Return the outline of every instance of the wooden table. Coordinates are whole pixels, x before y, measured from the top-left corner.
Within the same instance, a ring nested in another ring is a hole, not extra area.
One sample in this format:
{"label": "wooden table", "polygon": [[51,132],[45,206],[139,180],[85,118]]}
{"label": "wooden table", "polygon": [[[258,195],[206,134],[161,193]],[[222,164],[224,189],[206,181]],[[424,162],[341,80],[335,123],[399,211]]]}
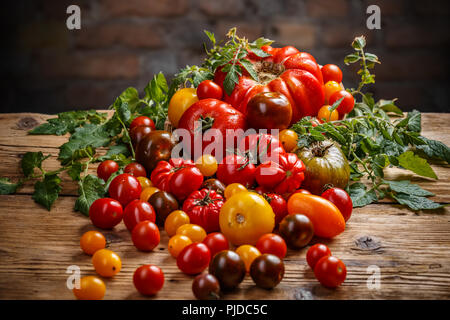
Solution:
{"label": "wooden table", "polygon": [[[336,290],[326,289],[317,282],[305,259],[306,249],[295,251],[289,250],[285,262],[285,277],[278,287],[270,291],[257,288],[248,275],[237,291],[224,295],[228,299],[450,299],[450,208],[446,208],[429,212],[414,212],[386,201],[355,209],[344,233],[335,239],[326,242],[334,254],[346,263],[348,275],[344,284]],[[1,209],[0,218],[0,299],[73,299],[73,293],[66,288],[67,266],[76,265],[80,267],[82,276],[95,274],[91,262],[91,257],[84,254],[79,248],[79,239],[84,232],[95,229],[88,218],[72,210],[77,194],[77,185],[63,175],[63,191],[50,212],[35,203],[31,198],[33,183],[28,183],[15,195],[0,196]],[[129,233],[122,223],[113,230],[105,232],[111,249],[121,256],[123,264],[122,271],[112,279],[106,279],[106,299],[138,299],[145,298],[136,291],[132,282],[133,271],[140,265],[150,263],[159,265],[165,273],[166,283],[155,299],[194,299],[191,290],[192,277],[181,274],[167,249],[168,237],[163,230],[160,245],[151,253],[138,252],[132,244]],[[45,162],[47,170],[57,169],[59,163],[56,159],[59,146],[66,141],[67,137],[27,135],[27,131],[47,119],[48,115],[26,113],[28,114],[0,114],[0,176],[8,177],[15,181],[21,176],[19,165],[21,156],[27,151],[40,151],[53,156]],[[439,177],[438,181],[423,179],[405,171],[392,169],[386,170],[387,178],[402,178],[411,179],[437,195],[431,199],[444,203],[450,203],[450,165],[432,165]],[[450,145],[450,114],[423,114],[423,135]],[[374,265],[380,268],[381,288],[370,290],[367,286],[368,274],[367,267]]]}

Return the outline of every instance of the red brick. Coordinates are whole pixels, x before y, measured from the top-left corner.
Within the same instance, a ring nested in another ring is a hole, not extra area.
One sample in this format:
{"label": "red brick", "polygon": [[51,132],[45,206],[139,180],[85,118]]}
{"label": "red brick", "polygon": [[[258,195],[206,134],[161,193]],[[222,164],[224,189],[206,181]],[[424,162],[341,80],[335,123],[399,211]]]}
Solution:
{"label": "red brick", "polygon": [[189,8],[188,0],[101,0],[101,8],[105,15],[117,17],[138,16],[157,16],[164,17],[179,16],[185,14]]}
{"label": "red brick", "polygon": [[216,31],[216,35],[220,38],[224,37],[225,34],[233,27],[237,27],[237,34],[241,37],[245,37],[251,41],[252,41],[260,37],[264,36],[263,31],[263,27],[261,24],[253,22],[253,23],[249,22],[235,21],[237,22],[229,21],[220,21],[217,26]]}
{"label": "red brick", "polygon": [[201,11],[206,14],[210,16],[216,17],[225,16],[237,16],[243,13],[245,8],[244,7],[244,2],[241,0],[200,0],[198,4]]}
{"label": "red brick", "polygon": [[274,39],[278,44],[291,45],[295,47],[300,50],[309,49],[314,48],[316,41],[316,29],[313,25],[303,24],[299,24],[292,22],[280,22],[273,25],[276,35]]}
{"label": "red brick", "polygon": [[20,28],[19,43],[20,47],[27,49],[42,49],[46,48],[59,49],[67,48],[69,44],[68,37],[68,30],[64,24],[56,21],[49,21],[47,22],[35,22],[30,24],[24,25]]}
{"label": "red brick", "polygon": [[370,5],[378,5],[380,8],[382,17],[385,16],[400,15],[405,14],[405,13],[407,9],[404,0],[367,0],[366,3],[366,8]]}
{"label": "red brick", "polygon": [[308,0],[306,5],[307,9],[307,14],[312,17],[320,18],[337,17],[344,17],[348,15],[349,9],[348,0]]}
{"label": "red brick", "polygon": [[374,31],[371,31],[364,28],[356,28],[352,26],[345,24],[340,23],[338,24],[328,25],[324,26],[322,30],[321,37],[324,45],[331,48],[347,48],[351,49],[351,44],[355,37],[362,35],[366,37],[367,44],[370,45],[373,43],[374,35]]}
{"label": "red brick", "polygon": [[423,47],[442,46],[449,45],[450,39],[450,35],[446,29],[442,29],[442,27],[437,26],[433,27],[417,26],[401,26],[397,25],[385,29],[385,33],[386,45],[391,48],[404,47]]}

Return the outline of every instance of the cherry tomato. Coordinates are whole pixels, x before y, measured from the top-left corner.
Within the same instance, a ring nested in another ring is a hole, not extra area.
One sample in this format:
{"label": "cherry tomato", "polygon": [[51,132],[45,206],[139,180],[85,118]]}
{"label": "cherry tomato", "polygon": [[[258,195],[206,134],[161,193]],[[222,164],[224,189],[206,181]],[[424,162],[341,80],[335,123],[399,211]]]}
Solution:
{"label": "cherry tomato", "polygon": [[216,172],[218,167],[217,161],[214,156],[210,155],[211,154],[206,154],[197,159],[196,163],[195,161],[196,166],[205,177],[213,176]]}
{"label": "cherry tomato", "polygon": [[279,230],[280,234],[285,240],[289,246],[294,249],[299,249],[307,245],[311,240],[314,235],[314,229],[313,224],[310,219],[306,216],[301,214],[293,214],[285,217],[282,221],[279,226]]}
{"label": "cherry tomato", "polygon": [[117,274],[121,269],[122,264],[119,256],[114,252],[110,250],[106,249],[102,249],[95,252],[92,258],[92,262],[95,269],[98,274],[104,277],[111,277]]}
{"label": "cherry tomato", "polygon": [[139,176],[138,178],[137,176],[137,179],[139,182],[141,186],[142,190],[146,189],[144,188],[152,187],[153,185],[151,181],[147,178],[143,176]]}
{"label": "cherry tomato", "polygon": [[164,274],[160,268],[154,265],[151,264],[147,265],[143,265],[136,269],[133,276],[133,282],[136,288],[141,294],[146,295],[153,295],[160,291],[164,284]]}
{"label": "cherry tomato", "polygon": [[210,251],[206,245],[202,243],[194,243],[185,247],[180,253],[177,258],[177,265],[180,270],[185,273],[191,275],[200,273],[208,267],[211,257]]}
{"label": "cherry tomato", "polygon": [[243,261],[239,255],[235,252],[230,250],[225,250],[216,254],[211,261],[209,268],[209,273],[215,276],[218,280],[220,284],[220,288],[223,290],[231,290],[237,287],[243,280],[245,276],[246,272],[245,265]]}
{"label": "cherry tomato", "polygon": [[184,224],[177,228],[176,233],[176,234],[180,235],[184,235],[188,237],[194,242],[202,242],[205,238],[207,234],[206,233],[206,232],[201,226],[193,224]]}
{"label": "cherry tomato", "polygon": [[333,93],[329,99],[329,104],[332,105],[336,102],[342,98],[344,98],[341,102],[337,108],[339,115],[343,115],[349,113],[353,108],[355,104],[355,101],[353,95],[349,93],[349,92],[345,90],[343,90]]}
{"label": "cherry tomato", "polygon": [[279,140],[282,144],[286,152],[292,152],[297,145],[298,140],[298,136],[296,132],[292,130],[288,129],[285,129],[280,132],[279,136]]}
{"label": "cherry tomato", "polygon": [[155,125],[153,120],[146,116],[138,116],[132,121],[129,128],[132,129],[135,127],[141,126],[152,127],[152,129],[155,129]]}
{"label": "cherry tomato", "polygon": [[132,239],[133,243],[138,250],[145,251],[150,251],[154,249],[158,245],[160,241],[160,235],[159,230],[155,223],[148,221],[142,221],[137,224],[132,231]]}
{"label": "cherry tomato", "polygon": [[215,254],[223,250],[228,250],[229,248],[229,243],[225,236],[221,233],[219,232],[216,232],[208,234],[202,242],[209,248],[211,255],[213,258]]}
{"label": "cherry tomato", "polygon": [[314,273],[316,278],[322,285],[326,287],[333,288],[337,287],[344,282],[346,278],[347,270],[345,265],[342,261],[337,258],[333,256],[324,256],[317,262],[314,268]]}
{"label": "cherry tomato", "polygon": [[242,245],[236,249],[236,253],[239,254],[239,255],[244,262],[247,273],[248,272],[250,271],[250,267],[252,263],[257,257],[261,255],[261,253],[256,247],[249,245]]}
{"label": "cherry tomato", "polygon": [[218,165],[217,176],[218,179],[227,185],[234,183],[239,183],[247,187],[251,187],[255,181],[255,174],[256,168],[254,164],[246,157],[240,155],[230,154],[224,158],[222,162]]}
{"label": "cherry tomato", "polygon": [[220,181],[216,179],[208,179],[204,181],[201,186],[200,189],[208,189],[216,191],[216,193],[221,195],[222,197],[224,194],[225,188],[226,188],[224,184]]}
{"label": "cherry tomato", "polygon": [[287,203],[285,199],[281,196],[279,194],[273,193],[266,193],[262,195],[265,197],[265,198],[269,203],[272,208],[275,215],[275,225],[278,225],[287,214]]}
{"label": "cherry tomato", "polygon": [[[332,105],[331,101],[329,101],[331,96],[335,93],[341,91],[342,89],[341,85],[338,82],[334,81],[330,81],[326,82],[324,87],[325,91],[325,103],[328,104]],[[339,109],[339,113],[341,114],[341,112]]]}
{"label": "cherry tomato", "polygon": [[177,258],[180,252],[187,246],[193,243],[191,239],[188,237],[184,235],[175,235],[169,239],[168,246],[169,253],[175,258]]}
{"label": "cherry tomato", "polygon": [[317,262],[323,257],[327,256],[331,256],[331,252],[329,248],[324,244],[319,243],[310,247],[307,252],[306,257],[308,265],[314,270],[314,268]]}
{"label": "cherry tomato", "polygon": [[220,285],[216,277],[208,273],[204,273],[195,277],[195,278],[192,284],[192,290],[195,297],[200,300],[215,300],[220,299]]}
{"label": "cherry tomato", "polygon": [[320,196],[332,202],[339,210],[343,216],[346,223],[350,217],[352,212],[353,204],[351,198],[345,190],[335,187],[325,190],[325,192]]}
{"label": "cherry tomato", "polygon": [[133,176],[129,174],[125,173],[119,175],[112,180],[108,190],[110,197],[120,202],[124,207],[134,199],[139,199],[142,189],[140,184],[138,180]]}
{"label": "cherry tomato", "polygon": [[190,218],[189,217],[184,211],[180,210],[175,210],[167,216],[167,217],[164,224],[164,228],[166,232],[170,237],[176,234],[177,229],[182,225],[191,223],[190,222]]}
{"label": "cherry tomato", "polygon": [[83,251],[88,255],[92,255],[97,251],[101,249],[104,249],[106,245],[106,240],[102,233],[101,233],[97,231],[89,231],[85,233],[84,233],[80,239],[80,246]]}
{"label": "cherry tomato", "polygon": [[267,253],[275,255],[281,259],[285,257],[287,251],[287,247],[285,242],[283,238],[278,235],[272,233],[268,233],[259,238],[256,244],[256,248],[263,254]]}
{"label": "cherry tomato", "polygon": [[129,231],[132,231],[137,224],[143,221],[149,220],[147,221],[155,222],[156,218],[156,214],[152,206],[147,202],[140,200],[136,199],[129,203],[126,207],[124,211],[123,219],[124,223]]}
{"label": "cherry tomato", "polygon": [[148,135],[155,130],[152,127],[148,126],[138,126],[131,129],[130,129],[129,133],[133,148],[136,149],[139,143]]}
{"label": "cherry tomato", "polygon": [[77,290],[77,288],[73,288],[73,292],[76,298],[80,300],[99,300],[103,299],[106,289],[104,282],[100,278],[93,276],[88,276],[80,278],[80,286]]}
{"label": "cherry tomato", "polygon": [[338,120],[339,118],[339,114],[337,110],[337,109],[330,112],[331,106],[329,105],[324,105],[324,106],[320,108],[318,113],[317,118],[321,120],[326,122]]}
{"label": "cherry tomato", "polygon": [[285,269],[284,264],[281,259],[277,256],[272,254],[262,254],[255,259],[252,263],[250,269],[250,275],[256,285],[260,287],[265,289],[269,289],[273,288],[279,284],[283,278]]}
{"label": "cherry tomato", "polygon": [[199,100],[210,98],[221,100],[223,95],[223,90],[219,85],[214,82],[210,80],[204,80],[198,85],[197,90],[197,95]]}
{"label": "cherry tomato", "polygon": [[182,88],[175,93],[172,97],[169,103],[168,112],[168,117],[172,125],[177,129],[179,121],[180,120],[184,112],[193,104],[198,101],[197,93],[195,88]]}
{"label": "cherry tomato", "polygon": [[179,209],[179,205],[175,197],[171,194],[167,192],[163,191],[159,191],[152,194],[148,201],[153,207],[156,213],[156,221],[157,225],[163,227],[165,222],[166,217],[172,212]]}
{"label": "cherry tomato", "polygon": [[239,193],[240,192],[245,192],[249,190],[243,185],[239,183],[233,183],[231,184],[230,184],[225,188],[224,195],[226,199],[228,199],[235,194]]}
{"label": "cherry tomato", "polygon": [[337,65],[331,64],[326,64],[328,65],[324,65],[321,69],[324,83],[326,83],[330,81],[334,81],[338,83],[342,82],[343,75],[341,70]]}
{"label": "cherry tomato", "polygon": [[184,168],[177,170],[173,175],[169,181],[170,189],[172,194],[179,200],[183,200],[187,198],[191,193],[199,189],[203,182],[203,175],[197,167],[184,167]]}
{"label": "cherry tomato", "polygon": [[145,177],[147,176],[145,168],[140,164],[138,163],[129,163],[124,169],[124,173],[127,173],[136,177]]}
{"label": "cherry tomato", "polygon": [[148,187],[143,189],[140,196],[140,200],[148,202],[149,198],[155,193],[160,191],[161,190],[155,187]]}
{"label": "cherry tomato", "polygon": [[123,212],[122,205],[117,201],[113,199],[109,198],[100,198],[93,202],[89,209],[89,216],[93,224],[97,227],[104,229],[110,229],[117,225],[121,221],[123,216]]}
{"label": "cherry tomato", "polygon": [[106,182],[113,173],[119,170],[119,166],[115,161],[111,160],[104,160],[97,168],[97,173],[98,177],[102,179]]}

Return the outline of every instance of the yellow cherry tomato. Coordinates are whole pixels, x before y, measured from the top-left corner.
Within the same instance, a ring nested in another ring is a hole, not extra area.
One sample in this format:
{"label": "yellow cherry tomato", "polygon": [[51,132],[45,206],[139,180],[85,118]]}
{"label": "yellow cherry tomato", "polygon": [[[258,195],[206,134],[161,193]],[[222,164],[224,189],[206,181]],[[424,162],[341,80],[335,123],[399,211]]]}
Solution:
{"label": "yellow cherry tomato", "polygon": [[103,299],[106,289],[104,282],[100,278],[93,276],[88,276],[80,278],[80,286],[77,290],[77,288],[73,288],[73,292],[76,298],[80,300],[99,300]]}
{"label": "yellow cherry tomato", "polygon": [[327,122],[332,121],[338,120],[339,118],[339,114],[337,110],[338,109],[336,109],[331,112],[330,111],[330,110],[332,106],[328,105],[324,105],[319,109],[317,117],[319,120]]}
{"label": "yellow cherry tomato", "polygon": [[236,253],[238,253],[238,254],[244,262],[246,269],[247,273],[248,272],[250,271],[250,267],[254,259],[261,255],[261,253],[256,247],[249,245],[242,245],[236,249]]}
{"label": "yellow cherry tomato", "polygon": [[85,233],[84,233],[80,239],[80,246],[83,251],[88,255],[92,255],[97,251],[101,249],[104,249],[106,245],[106,240],[102,233],[101,233],[97,231],[89,231]]}
{"label": "yellow cherry tomato", "polygon": [[142,190],[143,190],[148,187],[153,187],[153,186],[152,182],[147,178],[142,176],[138,176],[140,177],[137,177],[137,179],[140,183]]}
{"label": "yellow cherry tomato", "polygon": [[341,91],[342,89],[341,85],[338,82],[334,81],[329,81],[325,84],[324,88],[325,98],[325,103],[327,104],[331,95],[338,91]]}
{"label": "yellow cherry tomato", "polygon": [[260,195],[253,192],[240,192],[227,199],[221,209],[219,217],[219,222],[221,231],[232,244],[237,245],[249,244],[254,245],[263,234],[272,232],[275,225],[275,215],[269,203]]}
{"label": "yellow cherry tomato", "polygon": [[246,192],[248,191],[246,187],[244,185],[237,183],[231,183],[225,188],[224,195],[226,199],[228,199],[235,194],[242,192]]}
{"label": "yellow cherry tomato", "polygon": [[208,177],[213,175],[216,173],[218,166],[217,161],[214,156],[210,155],[210,154],[202,155],[202,156],[196,160],[196,166],[204,176]]}
{"label": "yellow cherry tomato", "polygon": [[175,93],[172,97],[169,103],[168,112],[168,117],[171,123],[174,127],[178,127],[179,120],[180,120],[183,113],[193,104],[198,101],[198,99],[195,88],[182,88]]}
{"label": "yellow cherry tomato", "polygon": [[280,132],[279,136],[279,140],[282,144],[286,152],[290,152],[294,150],[294,149],[297,145],[298,140],[298,136],[296,132],[292,130],[289,129],[285,129]]}
{"label": "yellow cherry tomato", "polygon": [[157,192],[160,191],[158,188],[154,187],[146,187],[148,188],[143,189],[140,196],[140,200],[144,201],[148,201],[148,200],[151,196],[152,195]]}
{"label": "yellow cherry tomato", "polygon": [[190,222],[190,218],[189,217],[184,211],[180,210],[175,210],[168,215],[165,221],[164,226],[165,230],[168,235],[168,236],[172,236],[176,234],[177,229],[182,225],[191,223]]}
{"label": "yellow cherry tomato", "polygon": [[188,237],[184,235],[175,235],[169,239],[168,246],[169,253],[175,258],[177,258],[180,252],[187,246],[191,244],[192,244],[192,240]]}
{"label": "yellow cherry tomato", "polygon": [[102,249],[95,252],[92,258],[92,262],[95,269],[98,274],[104,277],[111,277],[117,274],[121,269],[122,264],[119,256],[114,252],[110,250],[106,249]]}
{"label": "yellow cherry tomato", "polygon": [[205,238],[207,234],[205,230],[200,226],[195,224],[184,224],[177,228],[176,233],[176,234],[180,235],[184,235],[188,237],[193,241],[191,242],[202,242],[204,238]]}

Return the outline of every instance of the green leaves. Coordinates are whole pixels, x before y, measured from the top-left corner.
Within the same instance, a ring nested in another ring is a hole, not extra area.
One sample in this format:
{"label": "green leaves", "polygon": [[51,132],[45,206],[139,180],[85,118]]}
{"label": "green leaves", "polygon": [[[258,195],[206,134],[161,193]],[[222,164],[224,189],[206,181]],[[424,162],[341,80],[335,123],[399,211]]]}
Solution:
{"label": "green leaves", "polygon": [[353,207],[362,207],[377,201],[378,197],[374,189],[367,190],[367,188],[364,184],[360,183],[354,183],[349,186],[348,191],[353,203]]}
{"label": "green leaves", "polygon": [[42,170],[42,162],[46,159],[50,157],[48,154],[45,158],[43,154],[43,153],[39,151],[40,152],[27,152],[23,157],[21,163],[22,170],[26,178],[33,174],[35,168],[38,168]]}
{"label": "green leaves", "polygon": [[61,190],[61,185],[60,187],[61,179],[55,174],[50,174],[45,176],[42,181],[37,181],[34,186],[34,192],[32,198],[38,203],[42,205],[49,211],[50,211],[52,205],[56,200]]}
{"label": "green leaves", "polygon": [[20,187],[21,183],[15,183],[11,182],[8,178],[2,177],[0,177],[0,195],[6,195],[15,193],[18,187]]}
{"label": "green leaves", "polygon": [[403,193],[393,195],[393,197],[398,203],[408,206],[410,209],[415,210],[426,210],[442,208],[444,206],[440,204],[432,201],[424,197],[408,194]]}
{"label": "green leaves", "polygon": [[176,87],[175,84],[169,88],[166,80],[163,74],[160,72],[159,74],[154,76],[147,86],[144,88],[145,96],[143,100],[145,106],[137,110],[138,114],[147,116],[151,118],[154,122],[157,129],[162,130],[164,129],[164,124],[167,117],[168,107],[169,101]]}
{"label": "green leaves", "polygon": [[95,176],[90,174],[85,177],[79,183],[79,187],[78,191],[79,195],[75,203],[75,210],[83,213],[84,215],[89,216],[89,208],[94,201],[102,197],[106,194],[103,180],[102,180]]}
{"label": "green leaves", "polygon": [[431,167],[426,160],[416,155],[412,151],[408,151],[398,156],[398,161],[400,166],[417,174],[421,176],[437,179],[437,176]]}
{"label": "green leaves", "polygon": [[393,191],[397,193],[401,193],[408,194],[416,196],[420,196],[424,197],[429,196],[434,196],[434,194],[428,191],[423,189],[419,186],[417,184],[413,184],[408,180],[395,181],[383,180],[383,183],[387,185]]}
{"label": "green leaves", "polygon": [[428,139],[424,137],[420,137],[421,139],[425,141],[426,144],[417,146],[417,150],[418,149],[422,151],[430,158],[434,158],[445,161],[450,164],[450,148],[441,142],[440,141],[432,140]]}
{"label": "green leaves", "polygon": [[242,74],[240,66],[231,64],[227,64],[223,69],[222,68],[223,72],[226,72],[226,76],[223,83],[226,94],[230,96],[233,91],[235,86],[239,81],[239,78]]}
{"label": "green leaves", "polygon": [[213,80],[214,76],[210,69],[204,67],[192,66],[187,66],[182,69],[176,74],[174,80],[173,78],[173,83],[178,87],[181,85],[185,85],[189,82],[196,88],[202,81],[207,80]]}

